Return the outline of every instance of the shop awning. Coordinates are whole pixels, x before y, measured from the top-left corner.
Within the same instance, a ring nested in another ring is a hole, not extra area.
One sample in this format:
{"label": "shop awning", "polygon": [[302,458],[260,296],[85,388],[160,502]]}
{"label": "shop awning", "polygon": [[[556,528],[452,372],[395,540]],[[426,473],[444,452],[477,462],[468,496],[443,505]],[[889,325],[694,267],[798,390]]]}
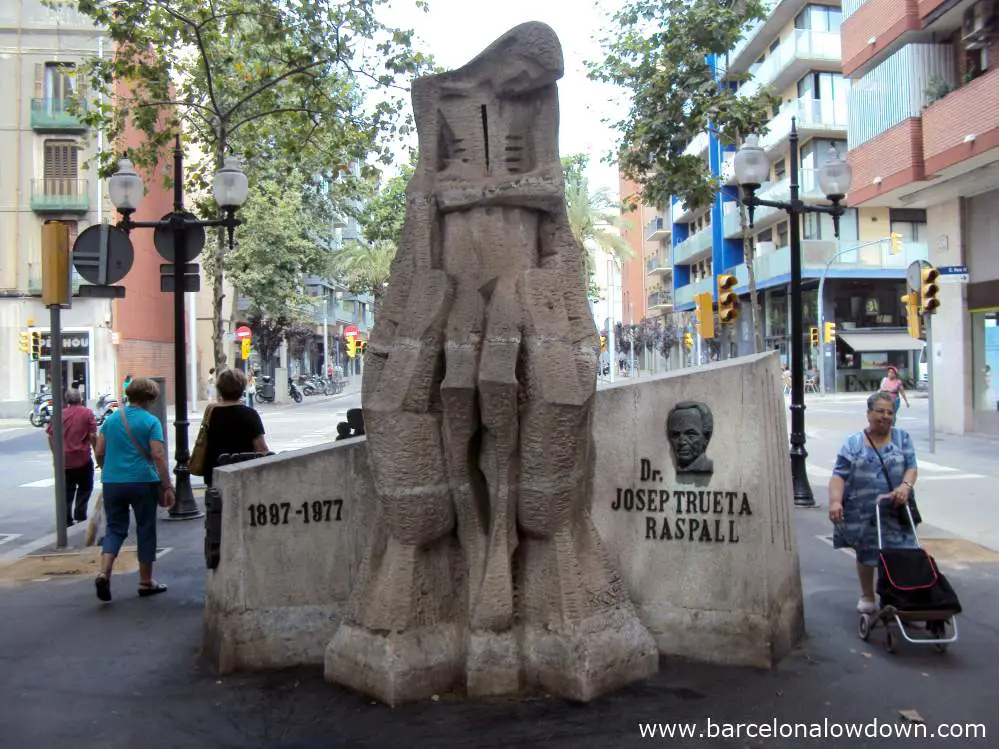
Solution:
{"label": "shop awning", "polygon": [[925,345],[923,341],[914,339],[906,333],[896,332],[891,333],[871,332],[839,332],[838,337],[856,352],[879,352],[917,350],[921,350]]}

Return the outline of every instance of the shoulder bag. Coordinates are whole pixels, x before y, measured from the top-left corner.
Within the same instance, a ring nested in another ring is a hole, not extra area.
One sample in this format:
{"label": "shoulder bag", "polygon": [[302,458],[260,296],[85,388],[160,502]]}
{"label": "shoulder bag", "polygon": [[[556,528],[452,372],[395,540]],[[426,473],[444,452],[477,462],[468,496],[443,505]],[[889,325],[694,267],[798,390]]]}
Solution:
{"label": "shoulder bag", "polygon": [[208,434],[210,423],[210,417],[214,410],[215,404],[209,404],[205,410],[196,440],[192,450],[188,465],[189,473],[198,476],[204,476],[208,444]]}
{"label": "shoulder bag", "polygon": [[[158,474],[158,470],[148,451],[143,448],[135,438],[129,426],[126,414],[127,406],[123,406],[119,411],[121,420],[128,437],[140,454],[153,468]],[[162,506],[165,506],[165,488],[160,480],[158,484],[157,502]]]}
{"label": "shoulder bag", "polygon": [[[891,492],[897,487],[893,485],[885,463],[878,449],[873,442],[866,430],[864,432],[866,438],[876,454],[881,465],[882,471]],[[907,501],[912,518],[912,522],[918,526],[922,521],[921,515],[916,504],[915,490],[910,488],[910,495]],[[899,518],[903,525],[909,525],[907,513],[902,513],[901,508],[897,508]]]}

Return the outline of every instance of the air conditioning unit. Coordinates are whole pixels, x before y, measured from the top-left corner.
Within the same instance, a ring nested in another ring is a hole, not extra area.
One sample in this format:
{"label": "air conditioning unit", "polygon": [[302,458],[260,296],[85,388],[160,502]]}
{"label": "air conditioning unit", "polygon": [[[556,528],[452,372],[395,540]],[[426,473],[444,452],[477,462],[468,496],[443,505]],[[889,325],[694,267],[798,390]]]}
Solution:
{"label": "air conditioning unit", "polygon": [[988,45],[993,36],[995,23],[995,5],[994,0],[980,0],[964,12],[962,27],[962,42],[967,49],[979,49]]}

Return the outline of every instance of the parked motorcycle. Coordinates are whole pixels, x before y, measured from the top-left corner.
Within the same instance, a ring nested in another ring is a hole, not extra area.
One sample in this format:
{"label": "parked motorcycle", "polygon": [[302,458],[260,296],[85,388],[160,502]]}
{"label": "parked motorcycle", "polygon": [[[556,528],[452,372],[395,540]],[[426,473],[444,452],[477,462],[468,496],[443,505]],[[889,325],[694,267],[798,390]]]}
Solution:
{"label": "parked motorcycle", "polygon": [[[265,375],[261,377],[256,390],[256,399],[263,403],[273,403],[275,399],[275,387],[270,376]],[[301,392],[289,377],[288,384],[288,394],[296,403],[301,402],[303,397]]]}
{"label": "parked motorcycle", "polygon": [[53,402],[51,392],[44,388],[33,398],[33,410],[28,414],[29,422],[36,427],[43,427],[52,420]]}
{"label": "parked motorcycle", "polygon": [[118,399],[112,394],[101,394],[94,410],[97,424],[98,426],[102,425],[105,420],[109,416],[120,407]]}
{"label": "parked motorcycle", "polygon": [[293,380],[289,377],[288,381],[289,395],[296,403],[300,403],[302,401],[303,397],[301,392],[296,385]]}

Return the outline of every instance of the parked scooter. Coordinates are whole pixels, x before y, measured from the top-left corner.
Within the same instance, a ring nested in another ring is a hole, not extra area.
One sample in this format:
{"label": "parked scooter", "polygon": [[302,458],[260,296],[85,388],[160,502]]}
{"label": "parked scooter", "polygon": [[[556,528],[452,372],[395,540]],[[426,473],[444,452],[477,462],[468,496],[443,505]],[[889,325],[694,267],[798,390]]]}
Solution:
{"label": "parked scooter", "polygon": [[120,406],[118,399],[112,394],[108,393],[100,396],[94,410],[97,424],[98,426],[102,425],[106,418],[116,411]]}
{"label": "parked scooter", "polygon": [[296,385],[293,380],[289,377],[288,381],[289,395],[296,403],[300,403],[302,401],[303,397],[301,392]]}
{"label": "parked scooter", "polygon": [[[275,387],[270,376],[265,375],[261,377],[256,390],[256,396],[257,400],[263,403],[273,403],[275,399]],[[301,402],[303,397],[301,392],[289,377],[288,384],[288,394],[296,402]]]}
{"label": "parked scooter", "polygon": [[47,388],[43,388],[33,399],[33,410],[28,414],[29,422],[36,427],[43,427],[52,420],[53,402],[51,393]]}

